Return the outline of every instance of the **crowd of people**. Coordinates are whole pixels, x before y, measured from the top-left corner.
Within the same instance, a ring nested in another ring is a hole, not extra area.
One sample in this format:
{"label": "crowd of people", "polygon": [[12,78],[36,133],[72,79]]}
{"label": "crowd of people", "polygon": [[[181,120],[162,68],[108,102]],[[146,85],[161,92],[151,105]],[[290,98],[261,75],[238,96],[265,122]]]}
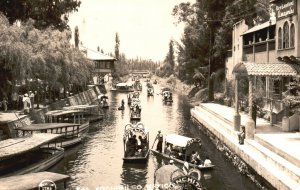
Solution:
{"label": "crowd of people", "polygon": [[147,139],[142,137],[143,136],[138,136],[138,140],[136,135],[132,135],[128,140],[126,143],[126,151],[125,153],[127,157],[131,157],[136,155],[139,154],[143,154],[145,149],[147,146]]}
{"label": "crowd of people", "polygon": [[33,108],[34,108],[36,94],[37,92],[28,91],[30,92],[23,94],[19,94],[16,92],[14,92],[12,93],[10,98],[9,98],[6,96],[5,95],[0,103],[0,106],[4,112],[8,111],[8,109],[15,110],[24,110],[25,115],[26,114],[30,112],[28,111]]}

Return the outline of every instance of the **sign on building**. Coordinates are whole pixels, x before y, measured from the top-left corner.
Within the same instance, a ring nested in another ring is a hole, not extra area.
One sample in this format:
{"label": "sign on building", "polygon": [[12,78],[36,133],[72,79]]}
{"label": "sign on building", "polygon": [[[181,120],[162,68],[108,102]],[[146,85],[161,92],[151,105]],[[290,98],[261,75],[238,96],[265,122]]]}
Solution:
{"label": "sign on building", "polygon": [[280,19],[286,18],[286,17],[294,15],[297,11],[297,7],[296,2],[295,0],[281,0],[276,2],[275,10],[276,14],[276,18],[279,20]]}

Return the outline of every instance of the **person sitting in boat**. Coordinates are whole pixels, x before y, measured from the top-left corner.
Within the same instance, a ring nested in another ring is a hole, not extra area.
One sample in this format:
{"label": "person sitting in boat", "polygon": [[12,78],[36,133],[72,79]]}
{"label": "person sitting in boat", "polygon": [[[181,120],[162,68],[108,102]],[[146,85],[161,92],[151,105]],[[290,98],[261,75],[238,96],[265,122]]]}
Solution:
{"label": "person sitting in boat", "polygon": [[184,155],[182,149],[180,148],[177,155],[178,155],[177,158],[181,160],[184,160]]}
{"label": "person sitting in boat", "polygon": [[164,92],[164,100],[167,100],[168,94],[167,92]]}
{"label": "person sitting in boat", "polygon": [[201,160],[198,152],[192,151],[191,162],[193,164],[199,165],[201,162]]}
{"label": "person sitting in boat", "polygon": [[127,148],[128,152],[127,150],[127,155],[130,156],[134,156],[136,152],[137,148],[137,142],[136,135],[133,135],[133,136],[129,138],[127,144],[126,143]]}
{"label": "person sitting in boat", "polygon": [[162,149],[163,139],[163,134],[162,136],[161,131],[158,131],[158,133],[155,140],[158,140],[157,146],[156,150],[161,153],[162,153]]}
{"label": "person sitting in boat", "polygon": [[168,143],[165,153],[166,154],[170,156],[172,155],[172,150],[173,148],[172,147],[173,145],[169,143]]}
{"label": "person sitting in boat", "polygon": [[205,159],[203,164],[205,167],[210,166],[211,166],[212,162],[211,164],[211,161],[207,155],[206,158],[207,159]]}
{"label": "person sitting in boat", "polygon": [[147,140],[145,139],[141,136],[137,137],[139,138],[140,144],[139,146],[138,144],[138,149],[139,149],[143,150],[146,146],[147,144]]}

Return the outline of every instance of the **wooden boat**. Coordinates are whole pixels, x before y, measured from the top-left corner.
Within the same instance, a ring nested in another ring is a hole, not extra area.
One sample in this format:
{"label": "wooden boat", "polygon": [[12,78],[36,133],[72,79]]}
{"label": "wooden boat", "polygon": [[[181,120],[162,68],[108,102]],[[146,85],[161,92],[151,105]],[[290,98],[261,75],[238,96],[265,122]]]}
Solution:
{"label": "wooden boat", "polygon": [[135,80],[134,89],[137,91],[142,91],[142,85],[138,79],[136,82]]}
{"label": "wooden boat", "polygon": [[[173,160],[175,163],[180,164],[184,164],[184,162],[188,162],[189,166],[193,168],[196,168],[200,170],[208,170],[213,168],[215,166],[212,164],[208,166],[200,165],[198,165],[190,163],[191,156],[193,151],[197,152],[198,151],[199,152],[201,148],[201,140],[196,138],[191,138],[175,134],[170,134],[166,136],[165,141],[165,148],[162,153],[159,152],[153,149],[150,150],[154,153],[154,154],[162,157],[166,159]],[[167,146],[173,146],[174,151],[170,152],[167,152]],[[179,158],[179,152],[181,152],[181,158]]]}
{"label": "wooden boat", "polygon": [[111,91],[124,92],[132,92],[134,91],[133,84],[131,83],[120,83],[116,84],[115,88],[111,89]]}
{"label": "wooden boat", "polygon": [[81,142],[87,134],[89,129],[89,120],[87,120],[84,116],[85,112],[81,110],[57,110],[59,111],[49,112],[45,113],[46,118],[45,119],[47,123],[43,124],[32,124],[26,127],[20,128],[17,130],[22,130],[31,133],[37,132],[62,134],[63,136],[62,143],[62,147],[68,147],[76,144]]}
{"label": "wooden boat", "polygon": [[166,102],[173,102],[172,93],[170,89],[168,88],[163,88],[161,93],[162,95],[163,101]]}
{"label": "wooden boat", "polygon": [[[140,163],[144,163],[148,161],[149,153],[149,133],[142,123],[140,122],[135,125],[131,124],[127,124],[124,129],[123,141],[124,143],[124,154],[123,161],[125,162]],[[131,142],[135,140],[132,140],[134,136],[140,140],[140,142],[142,138],[143,144],[141,141],[138,146],[136,142]]]}
{"label": "wooden boat", "polygon": [[108,97],[103,94],[102,94],[98,96],[98,99],[100,107],[106,109],[104,108],[109,108],[108,102],[107,101]]}
{"label": "wooden boat", "polygon": [[133,97],[132,102],[130,109],[130,119],[133,120],[140,120],[141,118],[141,104],[139,99],[135,98],[134,99]]}
{"label": "wooden boat", "polygon": [[86,135],[88,131],[88,123],[84,123],[83,125],[74,123],[41,123],[39,124],[32,124],[18,128],[17,131],[18,136],[26,136],[29,134],[40,133],[44,133],[61,134],[61,137],[59,138],[60,142],[59,144],[55,143],[50,143],[50,147],[57,146],[65,148],[80,143]]}
{"label": "wooden boat", "polygon": [[0,176],[5,177],[15,175],[19,175],[28,173],[35,172],[43,171],[51,167],[61,159],[64,157],[64,149],[59,147],[48,147],[47,144],[57,140],[62,135],[56,134],[50,134],[41,133],[19,138],[14,138],[0,141]]}
{"label": "wooden boat", "polygon": [[60,174],[51,172],[38,172],[36,173],[32,173],[21,175],[13,176],[2,178],[0,179],[1,189],[4,190],[17,190],[38,189],[45,189],[48,187],[47,189],[54,189],[53,187],[57,187],[55,189],[67,189],[67,185],[66,183],[67,181],[70,177],[67,175]]}
{"label": "wooden boat", "polygon": [[102,108],[99,107],[99,105],[78,105],[74,106],[71,106],[63,107],[63,110],[79,110],[83,112],[85,117],[89,120],[90,123],[99,121],[103,119],[104,118],[104,114]]}
{"label": "wooden boat", "polygon": [[148,86],[147,93],[148,96],[153,96],[154,94],[154,89],[151,85],[149,88]]}

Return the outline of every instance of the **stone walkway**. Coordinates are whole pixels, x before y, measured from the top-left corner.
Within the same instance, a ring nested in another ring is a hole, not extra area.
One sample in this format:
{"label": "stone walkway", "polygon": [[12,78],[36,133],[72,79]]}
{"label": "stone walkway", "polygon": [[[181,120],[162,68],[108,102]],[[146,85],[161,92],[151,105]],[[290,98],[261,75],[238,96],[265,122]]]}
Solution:
{"label": "stone walkway", "polygon": [[[300,153],[299,149],[300,145],[300,132],[283,132],[280,127],[270,125],[269,121],[261,118],[257,118],[257,125],[255,131],[255,139],[261,138],[257,141],[262,143],[262,140],[269,144],[268,148],[272,148],[275,151],[281,152],[281,156],[285,153],[294,158],[298,161],[300,166]],[[235,112],[233,108],[217,104],[211,103],[206,103],[201,105],[211,111],[216,113],[218,115],[223,117],[233,123],[233,117]],[[245,126],[246,123],[249,117],[245,112],[241,112],[241,125]],[[268,144],[264,144],[265,146]]]}
{"label": "stone walkway", "polygon": [[[254,140],[246,139],[244,145],[240,145],[238,142],[238,131],[235,131],[233,127],[233,120],[235,113],[234,108],[212,103],[203,103],[191,110],[192,116],[212,132],[224,143],[229,147],[247,163],[260,175],[262,176],[278,189],[295,189],[300,190],[300,153],[299,149],[300,145],[300,132],[283,132],[279,126],[271,126],[267,120],[259,118],[257,120],[257,125],[255,131]],[[244,126],[249,118],[247,114],[241,111],[241,125]]]}

